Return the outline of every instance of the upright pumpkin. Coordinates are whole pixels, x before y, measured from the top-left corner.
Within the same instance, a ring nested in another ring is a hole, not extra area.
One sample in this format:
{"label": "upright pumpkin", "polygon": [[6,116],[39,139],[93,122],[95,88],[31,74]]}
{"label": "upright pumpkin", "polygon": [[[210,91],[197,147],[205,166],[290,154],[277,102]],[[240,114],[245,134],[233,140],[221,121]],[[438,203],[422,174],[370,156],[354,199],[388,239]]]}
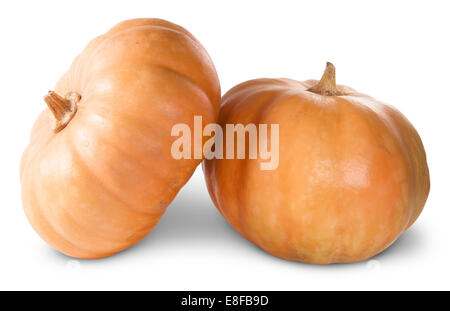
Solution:
{"label": "upright pumpkin", "polygon": [[[263,159],[249,160],[213,159],[204,161],[204,171],[209,192],[218,210],[235,229],[246,238],[271,254],[285,259],[320,264],[361,261],[377,254],[393,243],[399,235],[412,225],[422,211],[429,192],[429,176],[424,148],[417,132],[405,117],[394,108],[383,104],[346,86],[336,85],[334,65],[328,63],[321,81],[310,80],[303,82],[286,79],[259,79],[246,82],[232,88],[223,98],[219,121],[222,126],[226,124],[279,124],[279,167],[274,170],[260,170],[260,163],[268,161]],[[271,146],[270,140],[278,137],[268,136],[267,146]]]}
{"label": "upright pumpkin", "polygon": [[194,115],[202,116],[206,123],[216,121],[220,104],[220,86],[214,66],[206,51],[190,33],[181,27],[166,21],[157,19],[135,19],[120,23],[105,34],[91,41],[45,99],[49,109],[42,112],[32,130],[30,143],[23,156],[21,166],[22,200],[27,217],[33,227],[45,241],[64,254],[81,258],[96,258],[112,255],[136,243],[147,235],[158,221],[173,198],[190,177],[202,159],[175,160],[171,155],[171,145],[175,138],[171,136],[171,127],[179,122],[193,126]]}

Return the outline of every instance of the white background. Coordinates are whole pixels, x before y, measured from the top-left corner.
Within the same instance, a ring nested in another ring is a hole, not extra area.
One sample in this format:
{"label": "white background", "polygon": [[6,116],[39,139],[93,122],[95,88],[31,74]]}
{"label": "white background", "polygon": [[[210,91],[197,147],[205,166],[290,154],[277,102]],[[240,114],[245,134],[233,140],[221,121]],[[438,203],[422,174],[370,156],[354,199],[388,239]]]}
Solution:
{"label": "white background", "polygon": [[[275,290],[358,289],[450,289],[450,208],[449,204],[450,64],[450,7],[448,1],[229,1],[40,1],[2,1],[0,5],[0,88],[1,94],[0,133],[1,137],[0,186],[0,289],[63,289],[232,290],[268,289]],[[422,138],[427,152],[431,176],[431,192],[424,211],[415,225],[387,250],[369,261],[359,263],[317,266],[285,261],[268,255],[238,235],[221,217],[212,204],[205,186],[200,168],[178,195],[152,233],[139,244],[115,256],[99,260],[74,260],[55,251],[45,244],[31,228],[25,217],[20,201],[19,161],[35,119],[45,105],[41,97],[52,87],[74,58],[94,36],[101,34],[122,20],[137,17],[160,17],[184,26],[200,40],[212,57],[219,75],[223,93],[236,84],[252,78],[265,77],[287,77],[300,80],[319,78],[327,60],[336,65],[338,83],[346,84],[400,109],[416,127]]]}

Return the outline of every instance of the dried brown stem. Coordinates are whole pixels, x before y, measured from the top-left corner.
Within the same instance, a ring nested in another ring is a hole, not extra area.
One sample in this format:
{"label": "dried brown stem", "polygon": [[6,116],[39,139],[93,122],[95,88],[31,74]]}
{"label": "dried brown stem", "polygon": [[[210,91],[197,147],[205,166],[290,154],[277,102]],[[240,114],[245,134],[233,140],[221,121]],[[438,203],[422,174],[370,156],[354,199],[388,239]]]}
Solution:
{"label": "dried brown stem", "polygon": [[78,93],[72,92],[68,93],[65,97],[60,96],[60,95],[53,91],[49,91],[45,97],[44,95],[44,100],[48,106],[54,117],[55,121],[52,128],[55,133],[60,131],[68,124],[75,114],[77,110],[77,105],[81,98],[81,97]]}
{"label": "dried brown stem", "polygon": [[326,68],[320,81],[314,86],[308,89],[308,91],[316,93],[321,95],[328,96],[335,96],[344,95],[339,90],[336,85],[336,83],[335,68],[333,64],[327,61]]}

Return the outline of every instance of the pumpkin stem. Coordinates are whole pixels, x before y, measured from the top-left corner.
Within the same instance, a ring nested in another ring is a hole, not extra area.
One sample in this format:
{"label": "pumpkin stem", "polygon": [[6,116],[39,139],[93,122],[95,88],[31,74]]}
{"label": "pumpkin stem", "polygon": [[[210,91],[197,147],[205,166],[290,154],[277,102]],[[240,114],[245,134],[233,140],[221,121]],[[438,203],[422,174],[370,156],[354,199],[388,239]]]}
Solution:
{"label": "pumpkin stem", "polygon": [[336,96],[343,95],[343,93],[339,91],[336,85],[335,68],[335,67],[332,63],[328,62],[326,64],[326,68],[320,81],[314,86],[306,90],[308,91],[327,96]]}
{"label": "pumpkin stem", "polygon": [[56,133],[60,131],[68,124],[75,114],[77,110],[77,105],[81,98],[81,97],[78,93],[72,92],[68,93],[65,97],[60,96],[60,95],[53,91],[49,91],[47,95],[44,96],[44,100],[48,106],[54,117],[55,121],[52,127],[53,131]]}

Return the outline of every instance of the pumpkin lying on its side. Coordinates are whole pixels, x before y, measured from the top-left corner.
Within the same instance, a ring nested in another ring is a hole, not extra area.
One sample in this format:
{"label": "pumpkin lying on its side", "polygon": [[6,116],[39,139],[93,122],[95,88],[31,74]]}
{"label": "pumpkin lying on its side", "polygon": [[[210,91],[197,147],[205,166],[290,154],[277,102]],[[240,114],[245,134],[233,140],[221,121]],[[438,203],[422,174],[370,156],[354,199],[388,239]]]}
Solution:
{"label": "pumpkin lying on its side", "polygon": [[173,124],[184,123],[192,126],[195,115],[202,116],[206,123],[216,122],[220,103],[220,90],[218,78],[212,62],[200,43],[186,30],[167,21],[156,19],[136,19],[120,23],[105,34],[92,40],[45,99],[50,109],[43,112],[36,122],[32,131],[30,143],[22,158],[21,167],[22,199],[26,214],[33,227],[45,241],[64,254],[81,258],[96,258],[112,255],[136,243],[149,233],[179,190],[188,180],[202,159],[175,160],[171,155],[171,146],[176,137],[170,137]]}
{"label": "pumpkin lying on its side", "polygon": [[246,238],[271,254],[290,260],[321,264],[360,261],[375,255],[385,249],[397,239],[399,235],[412,225],[422,211],[429,192],[429,176],[424,148],[418,134],[406,118],[398,111],[350,88],[335,84],[334,67],[329,62],[321,82],[311,80],[302,82],[286,79],[259,79],[246,82],[234,87],[223,97],[219,121],[222,126],[226,124],[279,124],[279,167],[274,170],[260,170],[260,164],[266,160],[217,159],[205,160],[203,167],[209,192],[216,207],[231,225]]}

